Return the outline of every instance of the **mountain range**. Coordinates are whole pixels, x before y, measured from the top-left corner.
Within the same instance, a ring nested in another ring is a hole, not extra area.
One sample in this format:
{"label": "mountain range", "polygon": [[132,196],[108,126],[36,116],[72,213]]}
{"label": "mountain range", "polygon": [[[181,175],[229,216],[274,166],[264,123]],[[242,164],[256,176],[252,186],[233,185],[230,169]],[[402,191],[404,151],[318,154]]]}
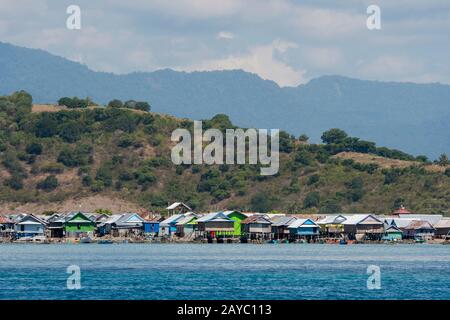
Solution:
{"label": "mountain range", "polygon": [[441,153],[450,153],[450,85],[436,83],[422,84],[361,80],[340,76],[323,76],[296,87],[280,87],[274,81],[260,79],[257,75],[240,70],[200,72],[180,72],[167,69],[150,72],[138,72],[122,75],[94,71],[83,65],[38,49],[31,49],[0,42],[0,94],[6,95],[18,90],[25,90],[32,95],[35,103],[53,103],[63,96],[91,97],[95,102],[104,104],[115,98],[123,100],[131,99],[148,101],[154,111],[192,119],[210,118],[219,113],[227,114],[236,125],[244,127],[269,128],[279,128],[297,136],[304,133],[310,137],[312,142],[318,142],[323,131],[335,127],[343,129],[350,135],[377,142],[379,146],[396,148],[415,155],[423,154],[435,160]]}

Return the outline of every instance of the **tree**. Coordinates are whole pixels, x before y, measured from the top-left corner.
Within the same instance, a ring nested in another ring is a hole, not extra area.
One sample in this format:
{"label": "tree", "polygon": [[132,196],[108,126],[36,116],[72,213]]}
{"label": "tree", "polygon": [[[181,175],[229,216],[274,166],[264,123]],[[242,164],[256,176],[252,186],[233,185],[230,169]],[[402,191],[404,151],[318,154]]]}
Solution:
{"label": "tree", "polygon": [[42,153],[42,149],[43,149],[41,144],[34,142],[32,142],[26,146],[26,151],[28,154],[39,155]]}
{"label": "tree", "polygon": [[309,138],[309,136],[305,134],[301,134],[298,139],[299,141],[304,142],[308,142]]}
{"label": "tree", "polygon": [[54,175],[50,175],[43,180],[37,184],[37,188],[40,189],[42,189],[48,192],[51,191],[55,190],[58,187],[59,183],[57,179]]}
{"label": "tree", "polygon": [[296,153],[295,160],[295,161],[304,165],[309,165],[313,163],[314,159],[312,154],[310,153],[305,149],[301,149]]}
{"label": "tree", "polygon": [[416,160],[421,162],[426,163],[428,162],[428,157],[424,155],[418,155],[416,158]]}
{"label": "tree", "polygon": [[50,113],[44,113],[39,119],[36,123],[34,127],[34,132],[37,137],[51,137],[57,134],[57,131],[58,123],[56,120],[54,115]]}
{"label": "tree", "polygon": [[108,103],[108,107],[117,108],[122,108],[124,106],[121,100],[115,99],[112,100]]}
{"label": "tree", "polygon": [[149,103],[141,101],[135,104],[134,109],[139,110],[146,111],[150,111],[151,107]]}
{"label": "tree", "polygon": [[439,156],[438,163],[441,166],[446,166],[450,163],[449,160],[448,156],[444,153]]}
{"label": "tree", "polygon": [[135,109],[135,107],[137,103],[137,101],[133,100],[129,100],[125,102],[124,105],[125,108],[134,109]]}
{"label": "tree", "polygon": [[255,212],[269,212],[272,210],[273,206],[273,200],[268,193],[264,192],[257,192],[251,199],[251,210]]}
{"label": "tree", "polygon": [[88,98],[84,99],[77,98],[79,97],[68,98],[70,97],[63,97],[58,100],[58,105],[62,106],[66,106],[68,108],[87,108],[89,104],[92,101]]}
{"label": "tree", "polygon": [[334,128],[324,132],[321,137],[322,141],[327,144],[339,144],[343,142],[348,136],[346,132],[342,130],[337,128]]}
{"label": "tree", "polygon": [[323,205],[320,209],[320,213],[334,213],[341,212],[342,210],[342,209],[338,201],[339,200],[332,198],[334,199],[329,199],[325,200]]}
{"label": "tree", "polygon": [[61,138],[67,142],[71,143],[75,142],[80,139],[81,134],[83,129],[82,125],[79,122],[75,121],[70,121],[63,123],[60,128],[59,135]]}
{"label": "tree", "polygon": [[318,192],[312,192],[308,193],[304,200],[303,204],[305,209],[307,208],[318,207],[320,202],[320,196]]}
{"label": "tree", "polygon": [[279,151],[282,152],[290,153],[293,150],[294,136],[290,135],[286,132],[284,131],[280,131],[279,136]]}
{"label": "tree", "polygon": [[63,106],[70,107],[72,104],[72,99],[68,97],[63,97],[58,100],[58,104],[59,106]]}

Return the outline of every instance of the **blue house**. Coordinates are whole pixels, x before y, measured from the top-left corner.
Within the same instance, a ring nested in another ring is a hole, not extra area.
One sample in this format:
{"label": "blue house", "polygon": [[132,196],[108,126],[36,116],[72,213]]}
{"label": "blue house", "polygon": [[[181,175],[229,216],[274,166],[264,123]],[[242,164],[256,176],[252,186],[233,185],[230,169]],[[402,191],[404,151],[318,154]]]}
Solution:
{"label": "blue house", "polygon": [[297,239],[302,238],[307,239],[311,239],[319,235],[320,227],[317,223],[310,219],[297,219],[288,227],[290,232],[290,235],[292,239]]}
{"label": "blue house", "polygon": [[148,220],[150,221],[146,221],[143,223],[144,227],[144,233],[149,234],[158,235],[160,227],[160,222],[157,220]]}
{"label": "blue house", "polygon": [[191,212],[187,212],[189,213],[181,214],[176,214],[171,216],[164,220],[159,223],[159,231],[161,236],[170,236],[176,233],[177,229],[176,223],[181,219],[182,219],[187,216],[194,214]]}

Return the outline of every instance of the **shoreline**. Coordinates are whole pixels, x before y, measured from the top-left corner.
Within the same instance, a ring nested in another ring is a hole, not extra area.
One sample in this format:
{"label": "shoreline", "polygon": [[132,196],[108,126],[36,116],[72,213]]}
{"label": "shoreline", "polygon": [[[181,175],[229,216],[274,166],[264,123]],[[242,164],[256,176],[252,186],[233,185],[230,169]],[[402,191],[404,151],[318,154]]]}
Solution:
{"label": "shoreline", "polygon": [[231,244],[254,245],[325,245],[336,246],[359,245],[450,245],[450,241],[440,240],[435,239],[433,240],[420,243],[413,241],[415,240],[405,241],[355,241],[345,244],[341,244],[338,242],[284,242],[254,241],[243,242],[239,241],[227,242],[219,242],[215,241],[211,242],[203,241],[164,241],[142,240],[121,239],[113,240],[95,239],[89,242],[82,242],[78,239],[63,241],[0,241],[0,245],[19,244],[24,245],[28,244],[37,245],[88,245],[92,244],[105,245],[110,244],[114,245],[121,244],[140,244],[153,245],[168,244],[177,245],[184,244],[227,245]]}

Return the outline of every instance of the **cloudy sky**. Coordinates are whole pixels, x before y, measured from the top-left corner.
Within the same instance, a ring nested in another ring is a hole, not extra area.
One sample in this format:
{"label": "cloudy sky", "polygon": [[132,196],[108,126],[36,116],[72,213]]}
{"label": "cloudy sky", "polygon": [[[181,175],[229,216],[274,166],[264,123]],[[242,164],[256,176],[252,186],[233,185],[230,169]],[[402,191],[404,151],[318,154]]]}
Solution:
{"label": "cloudy sky", "polygon": [[[324,74],[336,74],[366,79],[390,81],[435,82],[450,83],[450,1],[446,0],[312,0],[300,1],[278,0],[141,0],[126,1],[122,0],[97,1],[87,0],[0,0],[0,41],[33,48],[39,48],[85,64],[94,70],[121,73],[137,71],[151,71],[164,68],[189,71],[198,70],[241,69],[258,74],[261,78],[274,80],[281,86],[294,86]],[[366,26],[367,6],[375,4],[381,8],[381,30],[368,30]],[[67,7],[73,3],[81,8],[81,30],[66,29]]]}

